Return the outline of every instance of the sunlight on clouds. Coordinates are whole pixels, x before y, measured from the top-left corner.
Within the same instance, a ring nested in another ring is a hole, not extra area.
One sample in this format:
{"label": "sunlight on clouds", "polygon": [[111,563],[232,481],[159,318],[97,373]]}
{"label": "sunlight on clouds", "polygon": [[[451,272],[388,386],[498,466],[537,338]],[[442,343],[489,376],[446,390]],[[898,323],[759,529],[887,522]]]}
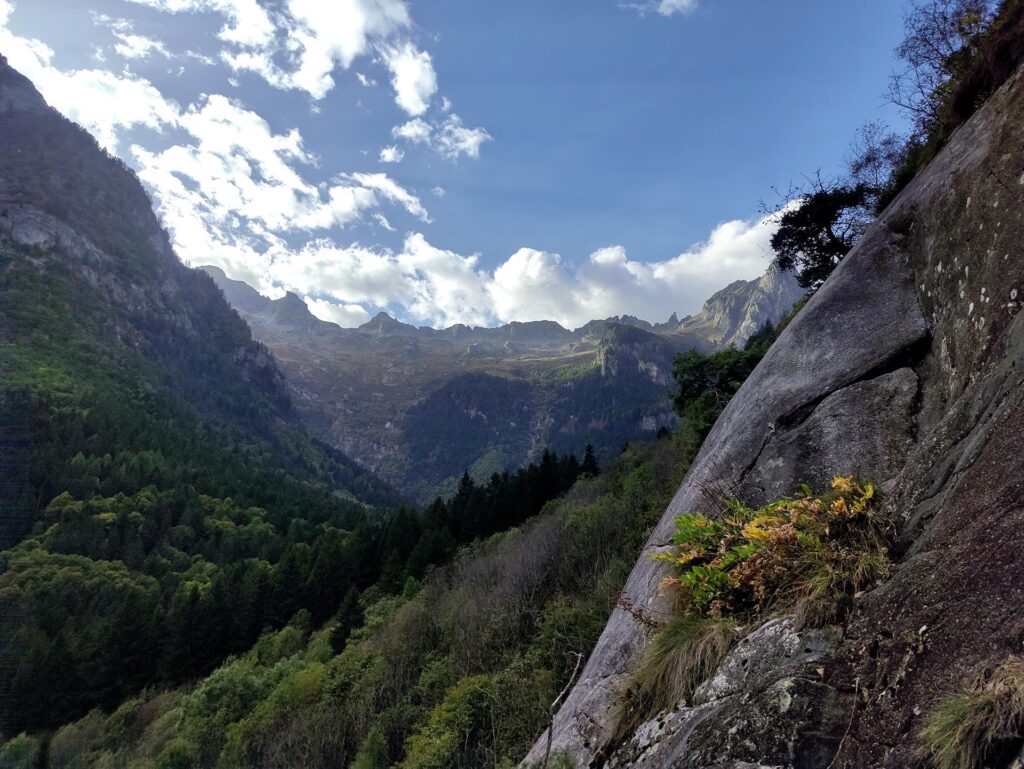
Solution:
{"label": "sunlight on clouds", "polygon": [[[268,252],[265,258],[266,270],[257,283],[263,287],[328,298],[335,304],[386,309],[422,324],[444,327],[457,323],[488,325],[513,321],[554,320],[571,329],[594,319],[629,313],[653,321],[665,320],[674,312],[684,315],[696,312],[705,298],[731,280],[755,278],[764,272],[769,263],[768,244],[776,223],[768,217],[749,221],[735,220],[717,226],[707,240],[666,261],[647,263],[631,261],[622,245],[597,250],[579,265],[568,264],[557,254],[530,248],[521,248],[492,271],[480,269],[477,255],[466,256],[432,245],[422,233],[407,234],[401,251],[354,246],[342,247],[327,239],[311,242],[297,252],[282,248]],[[330,320],[346,326],[343,315],[335,314]]]}
{"label": "sunlight on clouds", "polygon": [[276,135],[260,116],[221,96],[210,96],[201,107],[192,106],[181,120],[181,127],[194,136],[195,144],[176,145],[155,154],[137,145],[131,149],[142,180],[153,190],[158,212],[171,233],[180,256],[189,263],[216,263],[227,271],[241,261],[261,276],[253,285],[267,286],[262,274],[275,253],[284,248],[281,238],[286,232],[324,230],[353,223],[385,202],[399,205],[422,221],[429,221],[429,214],[418,198],[385,174],[342,174],[323,189],[306,181],[293,166],[312,162],[296,130]]}
{"label": "sunlight on clouds", "polygon": [[350,304],[342,305],[326,300],[306,297],[305,302],[311,313],[319,319],[333,323],[343,327],[356,327],[370,320],[370,314],[361,306],[357,304]]}
{"label": "sunlight on clouds", "polygon": [[[254,0],[131,0],[169,13],[200,12],[219,13],[226,21],[217,37],[225,44],[220,57],[234,72],[253,72],[275,88],[305,91],[313,100],[323,100],[336,84],[333,75],[336,68],[349,69],[357,58],[374,54],[388,70],[396,105],[415,120],[395,129],[394,135],[413,144],[424,144],[446,158],[479,157],[481,145],[492,138],[484,128],[467,128],[459,116],[451,113],[451,101],[443,97],[439,111],[447,116],[432,123],[419,118],[427,113],[438,90],[438,79],[430,53],[417,47],[405,34],[413,25],[404,0],[340,0],[331,3],[320,0],[287,0],[271,15]],[[157,48],[146,48],[142,39],[121,42],[119,52],[126,56],[144,56]],[[356,72],[355,77],[364,86],[376,85],[364,72]],[[396,162],[383,157],[382,162]]]}
{"label": "sunlight on clouds", "polygon": [[64,114],[90,131],[104,148],[113,152],[117,150],[121,130],[141,126],[159,131],[177,124],[180,110],[176,103],[166,98],[148,81],[128,73],[118,75],[102,69],[79,69],[63,71],[52,65],[54,51],[39,40],[15,36],[5,26],[16,6],[7,0],[0,0],[0,49],[13,67],[31,79],[49,103]]}
{"label": "sunlight on clouds", "polygon": [[428,109],[430,102],[437,90],[437,80],[430,56],[427,52],[417,50],[411,43],[407,42],[398,47],[384,49],[383,58],[392,75],[392,85],[394,89],[396,102],[404,111],[413,116],[420,116]]}

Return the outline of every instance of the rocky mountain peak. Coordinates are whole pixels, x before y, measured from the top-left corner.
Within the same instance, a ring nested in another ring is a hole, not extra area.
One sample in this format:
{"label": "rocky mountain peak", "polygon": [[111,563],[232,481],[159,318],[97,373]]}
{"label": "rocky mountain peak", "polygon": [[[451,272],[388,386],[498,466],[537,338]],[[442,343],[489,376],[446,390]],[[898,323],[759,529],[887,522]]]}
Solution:
{"label": "rocky mountain peak", "polygon": [[415,335],[418,330],[415,326],[401,322],[384,311],[380,311],[370,320],[358,327],[358,331],[382,335]]}
{"label": "rocky mountain peak", "polygon": [[706,339],[713,347],[740,346],[767,323],[777,323],[805,293],[792,273],[780,271],[773,265],[759,278],[747,281],[737,280],[711,296],[704,304],[700,312],[679,322],[676,328],[677,333]]}

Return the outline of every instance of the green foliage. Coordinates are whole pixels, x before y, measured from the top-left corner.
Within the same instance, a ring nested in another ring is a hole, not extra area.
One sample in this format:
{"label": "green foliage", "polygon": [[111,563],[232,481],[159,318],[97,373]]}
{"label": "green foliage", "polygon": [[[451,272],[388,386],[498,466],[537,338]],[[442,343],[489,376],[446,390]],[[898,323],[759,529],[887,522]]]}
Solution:
{"label": "green foliage", "polygon": [[6,742],[0,749],[0,769],[37,769],[40,751],[39,741],[23,733]]}
{"label": "green foliage", "polygon": [[731,500],[725,512],[713,519],[700,514],[686,514],[677,518],[673,550],[656,557],[671,564],[675,572],[664,584],[676,590],[682,611],[700,616],[757,619],[782,608],[796,607],[800,621],[810,624],[824,624],[838,618],[845,602],[856,592],[866,588],[889,574],[888,548],[893,529],[874,503],[875,490],[871,484],[858,485],[852,478],[835,477],[831,493],[817,498],[806,492],[798,498],[781,500],[755,510]]}
{"label": "green foliage", "polygon": [[862,128],[851,149],[848,177],[824,182],[818,174],[804,191],[789,190],[777,211],[779,226],[771,241],[779,267],[795,270],[800,284],[815,291],[854,246],[873,219],[938,154],[956,130],[972,116],[988,96],[995,92],[1024,60],[1024,2],[1016,0],[912,0],[905,16],[905,36],[895,52],[904,66],[895,70],[890,82],[889,99],[910,117],[914,128],[904,138],[886,131],[882,125],[872,122]]}
{"label": "green foliage", "polygon": [[[668,440],[628,447],[620,460],[597,476],[580,480],[567,494],[547,504],[544,513],[507,532],[465,546],[453,562],[431,570],[416,589],[393,595],[377,586],[362,592],[355,607],[363,622],[338,641],[334,634],[341,617],[330,617],[318,631],[301,613],[281,629],[264,633],[245,654],[227,660],[185,693],[143,693],[105,717],[98,713],[72,725],[87,766],[149,766],[172,760],[199,767],[300,767],[334,765],[491,767],[515,765],[547,724],[547,708],[572,673],[574,653],[586,653],[596,641],[633,562],[683,473],[678,445]],[[77,511],[80,502],[66,497],[54,509]],[[190,572],[201,583],[201,569]]]}
{"label": "green foliage", "polygon": [[854,593],[866,589],[889,574],[888,548],[893,529],[874,504],[875,490],[870,484],[859,485],[851,478],[835,477],[830,494],[814,498],[806,488],[801,496],[752,509],[735,500],[723,500],[723,509],[713,517],[691,512],[677,518],[672,550],[654,556],[672,565],[673,573],[662,582],[672,593],[678,614],[657,629],[618,705],[615,729],[608,747],[616,746],[646,720],[690,697],[696,688],[713,674],[742,628],[781,610],[796,610],[798,625],[821,625],[841,619]]}
{"label": "green foliage", "polygon": [[1024,660],[1011,656],[973,681],[963,690],[939,700],[928,713],[924,727],[918,736],[920,752],[936,769],[980,769],[984,766],[1008,764],[1010,749],[1015,751],[1024,735]]}
{"label": "green foliage", "polygon": [[818,178],[810,191],[802,195],[796,205],[783,209],[778,219],[778,227],[771,239],[771,245],[776,255],[775,262],[780,269],[794,271],[801,287],[815,290],[823,283],[843,257],[852,249],[872,218],[869,205],[870,191],[865,185],[836,183],[826,184]]}

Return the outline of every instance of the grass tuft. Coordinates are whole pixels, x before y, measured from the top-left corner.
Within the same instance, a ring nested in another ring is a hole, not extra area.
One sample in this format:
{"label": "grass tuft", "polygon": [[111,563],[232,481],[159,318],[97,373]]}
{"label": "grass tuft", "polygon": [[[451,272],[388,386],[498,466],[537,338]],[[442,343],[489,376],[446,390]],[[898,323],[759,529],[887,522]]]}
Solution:
{"label": "grass tuft", "polygon": [[711,677],[728,652],[736,638],[736,625],[730,619],[708,618],[686,615],[673,618],[655,634],[649,645],[628,689],[620,700],[615,720],[617,727],[610,744],[617,745],[638,726],[661,712],[672,708],[679,702],[690,698],[699,685]]}
{"label": "grass tuft", "polygon": [[1024,659],[1011,655],[996,667],[976,679],[965,690],[948,696],[938,702],[927,717],[924,727],[919,734],[920,752],[937,769],[977,769],[997,758],[1006,749],[1024,738]]}

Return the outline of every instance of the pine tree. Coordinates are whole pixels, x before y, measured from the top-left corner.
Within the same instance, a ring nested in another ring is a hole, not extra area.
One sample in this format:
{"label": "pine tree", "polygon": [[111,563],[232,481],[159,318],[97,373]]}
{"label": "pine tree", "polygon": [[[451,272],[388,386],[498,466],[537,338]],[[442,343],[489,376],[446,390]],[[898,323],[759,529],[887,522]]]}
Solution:
{"label": "pine tree", "polygon": [[600,474],[600,468],[595,456],[593,445],[588,443],[585,449],[584,459],[580,467],[580,471],[581,475],[594,477]]}

